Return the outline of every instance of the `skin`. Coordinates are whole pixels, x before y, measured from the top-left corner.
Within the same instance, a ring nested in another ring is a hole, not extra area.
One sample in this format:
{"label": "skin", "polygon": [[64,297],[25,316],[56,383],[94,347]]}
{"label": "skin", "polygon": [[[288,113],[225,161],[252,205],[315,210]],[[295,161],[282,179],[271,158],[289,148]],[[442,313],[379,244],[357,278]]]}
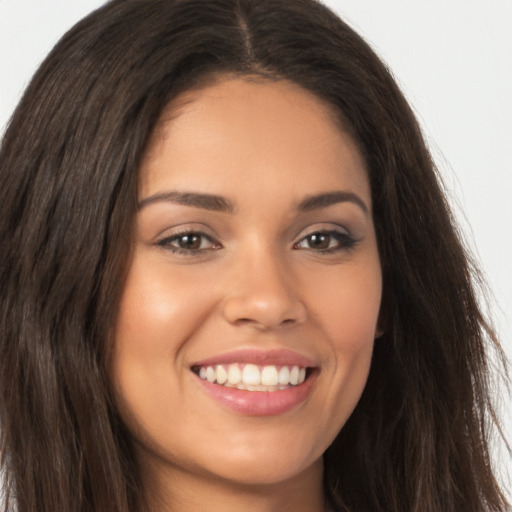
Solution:
{"label": "skin", "polygon": [[[364,162],[354,143],[321,100],[290,82],[226,77],[203,89],[184,93],[170,104],[153,136],[140,170],[139,208],[133,255],[120,305],[112,366],[112,377],[121,413],[133,437],[152,511],[323,511],[322,455],[352,413],[366,383],[378,321],[382,285],[380,264],[372,217],[370,189]],[[311,359],[316,365],[314,382],[306,399],[286,412],[265,417],[238,413],[213,400],[190,367],[195,362],[240,348],[263,351],[286,348]],[[175,191],[217,195],[232,203],[232,211],[213,211],[199,206],[180,204],[163,195]],[[351,192],[353,198],[300,211],[297,206],[308,197],[334,191]],[[177,252],[186,232],[204,233],[192,250]],[[323,233],[320,245],[316,245],[312,233]]]}

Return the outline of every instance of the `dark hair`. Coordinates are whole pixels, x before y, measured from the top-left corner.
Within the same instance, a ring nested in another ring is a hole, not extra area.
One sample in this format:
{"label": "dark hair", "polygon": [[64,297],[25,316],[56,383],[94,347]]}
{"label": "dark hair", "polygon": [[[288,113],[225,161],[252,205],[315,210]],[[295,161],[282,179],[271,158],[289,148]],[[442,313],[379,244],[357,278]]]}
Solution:
{"label": "dark hair", "polygon": [[137,203],[137,173],[147,142],[165,106],[180,92],[228,74],[290,80],[327,101],[361,149],[368,169],[384,283],[382,320],[386,331],[376,342],[369,379],[358,406],[325,455],[325,492],[338,509],[351,512],[386,511],[504,511],[508,505],[493,475],[488,451],[489,429],[495,418],[490,400],[488,351],[503,354],[477,303],[475,291],[478,275],[462,244],[416,120],[388,70],[357,34],[319,2],[308,0],[114,0],[84,19],[62,38],[32,80],[6,131],[0,154],[0,309],[0,406],[2,463],[5,467],[7,506],[16,502],[18,512],[92,511],[125,512],[141,505],[143,494],[130,438],[117,414],[108,378],[111,337],[128,262]]}

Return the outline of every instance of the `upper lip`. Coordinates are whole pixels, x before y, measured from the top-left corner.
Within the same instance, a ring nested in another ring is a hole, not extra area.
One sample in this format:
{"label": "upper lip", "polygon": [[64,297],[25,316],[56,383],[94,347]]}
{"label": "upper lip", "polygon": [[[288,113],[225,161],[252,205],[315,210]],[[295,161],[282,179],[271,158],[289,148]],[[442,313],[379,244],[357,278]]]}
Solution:
{"label": "upper lip", "polygon": [[262,350],[252,349],[239,349],[212,356],[195,362],[190,367],[202,367],[234,363],[263,365],[285,365],[305,367],[316,367],[317,365],[313,360],[303,355],[293,351],[285,349]]}

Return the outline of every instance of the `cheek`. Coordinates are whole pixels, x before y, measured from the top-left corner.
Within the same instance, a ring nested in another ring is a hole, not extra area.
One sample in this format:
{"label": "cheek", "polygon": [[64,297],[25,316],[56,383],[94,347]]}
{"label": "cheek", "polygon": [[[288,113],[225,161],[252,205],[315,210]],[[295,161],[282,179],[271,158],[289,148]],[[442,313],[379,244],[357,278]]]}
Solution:
{"label": "cheek", "polygon": [[337,306],[337,313],[330,311],[331,322],[328,327],[329,331],[328,335],[333,347],[335,359],[339,374],[344,377],[347,387],[355,386],[356,392],[362,392],[367,379],[374,343],[381,301],[381,280],[380,269],[370,266],[359,271],[355,269],[340,282],[336,301],[333,301],[333,308]]}
{"label": "cheek", "polygon": [[338,351],[356,352],[368,344],[372,345],[376,332],[382,293],[382,280],[378,259],[374,258],[369,261],[330,270],[323,275],[316,275],[315,281],[310,283],[307,294],[314,319],[319,324],[334,348]]}
{"label": "cheek", "polygon": [[330,437],[334,438],[354,409],[365,387],[370,367],[380,307],[382,287],[380,268],[377,259],[370,264],[358,265],[347,265],[323,277],[317,275],[316,283],[309,292],[314,319],[329,344],[329,349],[323,362],[328,388],[320,415],[325,416],[325,424],[330,425]]}
{"label": "cheek", "polygon": [[169,273],[165,262],[155,261],[151,258],[136,257],[133,263],[125,285],[116,327],[116,343],[118,353],[136,351],[142,359],[156,356],[160,361],[162,354],[166,353],[174,358],[192,330],[198,326],[208,310],[208,298],[204,292],[204,280],[201,275],[191,279],[190,273]]}
{"label": "cheek", "polygon": [[[199,295],[193,283],[188,278],[186,285],[175,274],[171,280],[164,263],[156,262],[144,254],[135,257],[125,284],[116,325],[114,348],[110,373],[122,409],[131,411],[148,421],[154,413],[167,406],[171,412],[175,401],[173,397],[179,394],[182,385],[179,377],[185,372],[182,362],[181,349],[192,332],[200,323],[201,316],[205,309],[198,301]],[[173,389],[174,395],[168,391]]]}

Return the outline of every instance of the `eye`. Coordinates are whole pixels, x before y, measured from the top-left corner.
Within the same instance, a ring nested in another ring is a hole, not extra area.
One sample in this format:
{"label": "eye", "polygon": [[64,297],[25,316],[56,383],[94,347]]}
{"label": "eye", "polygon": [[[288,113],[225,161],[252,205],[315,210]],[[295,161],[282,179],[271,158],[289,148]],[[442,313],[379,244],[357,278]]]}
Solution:
{"label": "eye", "polygon": [[220,248],[220,245],[207,235],[203,233],[190,231],[177,234],[158,241],[157,245],[174,253],[185,254],[199,253],[201,252]]}
{"label": "eye", "polygon": [[326,253],[334,252],[342,250],[347,250],[353,248],[357,241],[349,234],[333,230],[329,231],[318,231],[307,235],[294,245],[294,249],[303,249]]}

